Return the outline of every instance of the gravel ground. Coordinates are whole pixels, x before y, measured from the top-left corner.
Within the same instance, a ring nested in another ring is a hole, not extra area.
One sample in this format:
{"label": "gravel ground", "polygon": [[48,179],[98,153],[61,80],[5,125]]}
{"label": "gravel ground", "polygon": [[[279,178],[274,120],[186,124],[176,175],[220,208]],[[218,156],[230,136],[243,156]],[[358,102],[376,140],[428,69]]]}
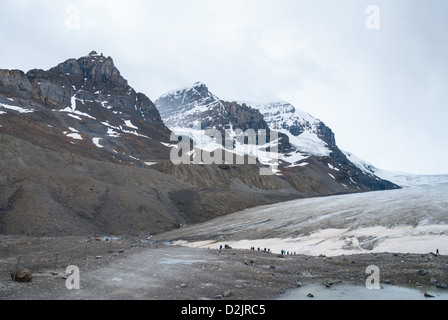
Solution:
{"label": "gravel ground", "polygon": [[[354,284],[365,284],[367,277],[366,268],[371,265],[379,266],[381,274],[381,283],[395,284],[440,286],[448,282],[448,256],[435,256],[431,254],[402,254],[382,253],[331,257],[319,256],[288,255],[284,256],[260,251],[225,249],[203,249],[174,246],[167,243],[153,243],[135,238],[114,239],[111,243],[107,238],[96,239],[77,237],[47,238],[37,238],[13,236],[0,236],[0,299],[5,300],[223,300],[272,300],[291,289],[312,283],[340,282]],[[20,254],[20,265],[33,271],[33,281],[26,283],[11,282],[10,270],[15,268]],[[80,270],[80,290],[70,290],[66,289],[65,271],[68,265],[77,265]]]}

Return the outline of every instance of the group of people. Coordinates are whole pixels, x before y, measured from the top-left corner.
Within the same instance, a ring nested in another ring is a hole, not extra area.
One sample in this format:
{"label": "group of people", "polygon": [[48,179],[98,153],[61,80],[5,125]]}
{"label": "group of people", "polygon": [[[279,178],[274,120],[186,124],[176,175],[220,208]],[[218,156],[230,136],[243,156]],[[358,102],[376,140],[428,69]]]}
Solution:
{"label": "group of people", "polygon": [[[281,255],[296,255],[296,252],[294,252],[286,251],[282,249],[281,251]],[[256,250],[255,248],[256,247],[251,247],[250,249],[254,251],[257,250],[258,251],[262,251],[260,247],[259,246]],[[264,248],[263,251],[269,253],[271,252],[271,249],[269,248]]]}
{"label": "group of people", "polygon": [[[254,250],[266,252],[267,253],[271,253],[271,249],[265,247],[263,250],[259,247],[256,248],[253,246],[249,248],[251,249],[249,250],[256,251]],[[281,251],[281,255],[296,255],[296,252],[294,252],[286,251],[282,249]],[[229,245],[225,244],[223,248],[223,245],[220,245],[219,249],[221,250],[224,249],[232,249]]]}
{"label": "group of people", "polygon": [[[264,248],[263,252],[264,251],[265,252],[269,252],[269,253],[272,251],[268,248]],[[256,247],[254,247],[249,248],[253,251],[257,250],[254,248]],[[259,251],[261,251],[261,248],[259,247],[256,249]]]}
{"label": "group of people", "polygon": [[296,252],[292,252],[286,251],[282,249],[281,252],[282,255],[296,255]]}

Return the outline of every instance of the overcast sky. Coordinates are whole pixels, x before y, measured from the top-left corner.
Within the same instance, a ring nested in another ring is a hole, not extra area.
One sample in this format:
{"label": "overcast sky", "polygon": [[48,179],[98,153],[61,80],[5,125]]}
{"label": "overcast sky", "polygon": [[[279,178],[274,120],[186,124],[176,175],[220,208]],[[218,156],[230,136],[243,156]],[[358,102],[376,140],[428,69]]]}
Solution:
{"label": "overcast sky", "polygon": [[[1,1],[0,40],[0,68],[28,70],[35,68],[48,69],[70,58],[77,58],[95,50],[113,58],[116,66],[132,87],[155,100],[165,92],[200,81],[205,83],[219,98],[254,101],[284,100],[320,119],[334,130],[339,148],[349,151],[383,169],[425,174],[448,173],[448,0],[316,0],[310,1],[288,0],[76,0]],[[375,6],[374,10],[366,10],[371,5]]]}

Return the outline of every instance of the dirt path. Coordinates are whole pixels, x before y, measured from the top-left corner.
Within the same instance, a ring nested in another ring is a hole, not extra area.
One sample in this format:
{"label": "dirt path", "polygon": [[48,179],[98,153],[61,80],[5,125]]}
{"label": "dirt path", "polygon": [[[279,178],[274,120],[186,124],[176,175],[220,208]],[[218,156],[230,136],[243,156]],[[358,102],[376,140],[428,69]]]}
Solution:
{"label": "dirt path", "polygon": [[[365,272],[368,265],[377,265],[381,272],[382,283],[436,286],[448,282],[448,256],[396,254],[389,253],[332,257],[286,256],[249,250],[234,250],[202,249],[181,247],[162,244],[146,244],[136,240],[124,239],[113,241],[113,253],[104,252],[100,256],[95,254],[84,260],[83,251],[74,252],[72,257],[67,257],[58,262],[57,275],[52,275],[53,261],[41,259],[30,265],[24,264],[30,260],[24,259],[23,266],[31,268],[34,275],[32,282],[28,283],[12,282],[8,271],[16,264],[15,253],[19,250],[24,256],[47,249],[56,242],[61,246],[73,244],[77,241],[82,244],[85,239],[63,238],[40,239],[21,237],[2,237],[0,244],[0,299],[9,300],[35,299],[50,300],[96,299],[119,300],[253,300],[274,299],[287,290],[309,283],[322,283],[339,281],[355,284],[365,284],[367,276]],[[63,275],[67,265],[77,265],[80,269],[81,290],[68,290]],[[102,245],[101,250],[109,248],[108,242],[100,241],[94,245]]]}

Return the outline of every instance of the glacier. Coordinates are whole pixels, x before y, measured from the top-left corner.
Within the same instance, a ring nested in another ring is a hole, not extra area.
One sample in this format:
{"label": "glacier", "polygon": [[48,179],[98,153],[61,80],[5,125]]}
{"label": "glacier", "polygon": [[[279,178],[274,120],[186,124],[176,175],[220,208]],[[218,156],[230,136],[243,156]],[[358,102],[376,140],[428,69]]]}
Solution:
{"label": "glacier", "polygon": [[165,235],[177,240],[176,244],[194,247],[216,248],[224,242],[235,249],[247,249],[251,247],[269,248],[271,252],[278,253],[282,250],[292,253],[316,256],[322,255],[331,256],[366,253],[390,252],[399,253],[424,253],[435,252],[438,248],[441,254],[446,254],[448,250],[448,182],[435,185],[421,185],[395,190],[381,191],[295,200],[283,203],[249,209],[193,226],[189,226]]}
{"label": "glacier", "polygon": [[374,175],[381,178],[392,182],[402,187],[408,187],[422,185],[436,185],[444,183],[448,183],[448,174],[439,174],[427,175],[407,173],[381,169],[368,162],[349,152],[343,151],[347,158],[360,169],[366,173]]}

